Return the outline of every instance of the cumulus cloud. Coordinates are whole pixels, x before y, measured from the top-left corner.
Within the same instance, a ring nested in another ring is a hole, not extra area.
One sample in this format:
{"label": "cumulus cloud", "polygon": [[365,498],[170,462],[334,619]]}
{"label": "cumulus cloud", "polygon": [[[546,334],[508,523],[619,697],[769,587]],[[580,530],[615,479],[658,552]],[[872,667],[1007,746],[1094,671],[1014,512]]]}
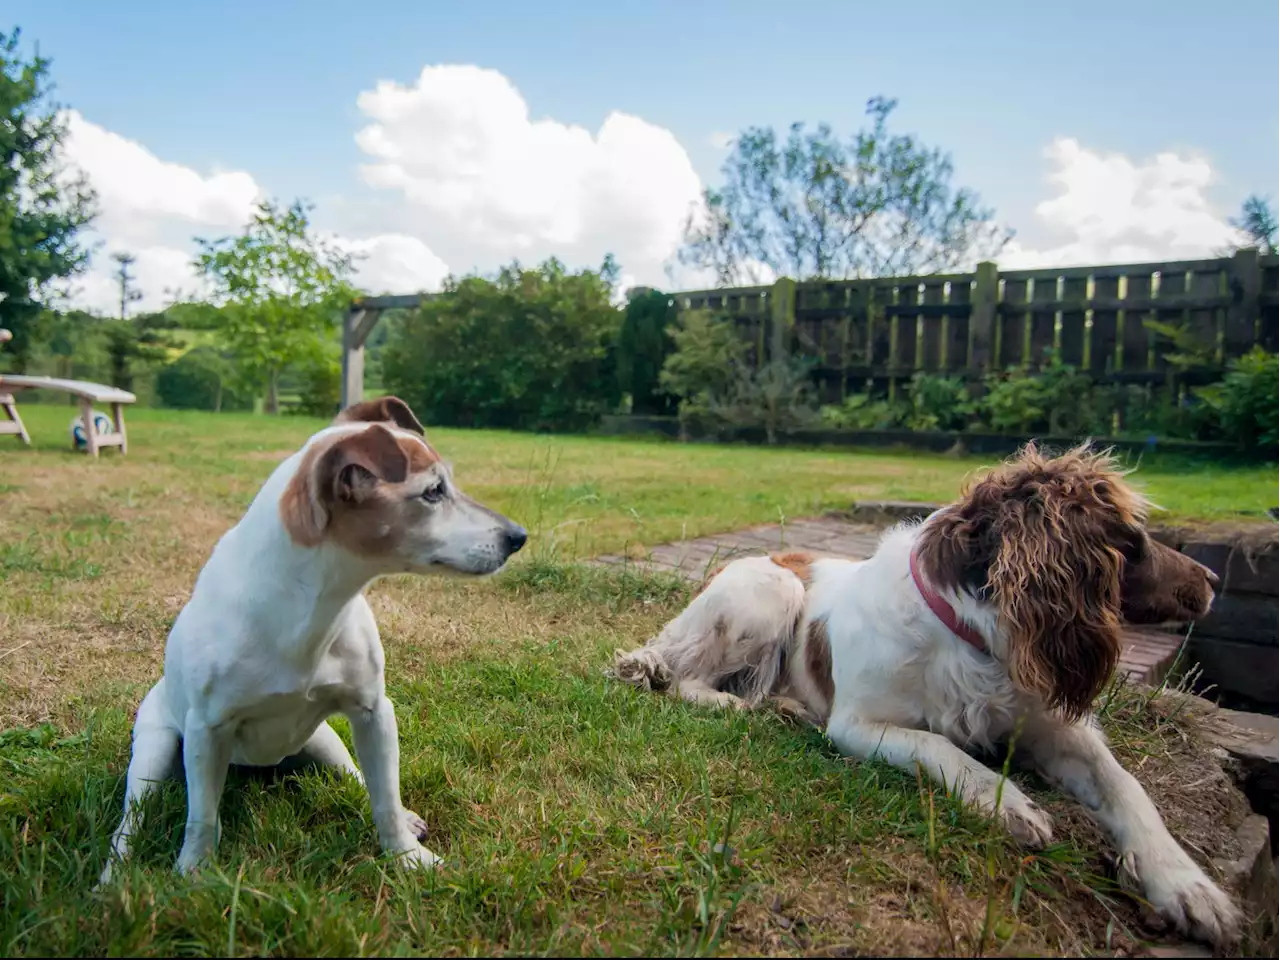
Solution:
{"label": "cumulus cloud", "polygon": [[1125,155],[1088,149],[1072,138],[1055,138],[1043,152],[1050,168],[1045,180],[1054,194],[1036,206],[1033,228],[1046,242],[1028,243],[1016,240],[1000,254],[999,264],[1008,268],[1137,262],[1210,257],[1215,250],[1234,242],[1238,235],[1207,195],[1217,178],[1210,162],[1203,157],[1169,151],[1137,161]]}
{"label": "cumulus cloud", "polygon": [[363,239],[334,238],[335,245],[356,258],[357,284],[372,295],[413,293],[438,290],[450,272],[449,267],[418,238],[398,233],[387,233]]}
{"label": "cumulus cloud", "polygon": [[524,98],[508,78],[496,71],[465,64],[425,67],[411,86],[385,81],[359,95],[357,105],[370,122],[356,134],[356,143],[369,159],[360,169],[366,185],[397,193],[446,233],[451,243],[488,267],[515,256],[528,260],[553,255],[573,264],[592,265],[611,252],[637,282],[660,284],[663,266],[680,244],[684,220],[702,187],[686,152],[670,131],[623,112],[610,113],[596,132],[550,119],[533,119]]}
{"label": "cumulus cloud", "polygon": [[[94,247],[89,270],[72,280],[67,298],[73,305],[114,314],[120,305],[112,253],[125,251],[136,257],[132,270],[143,298],[131,307],[134,311],[160,309],[177,296],[202,295],[208,288],[190,264],[197,251],[193,237],[237,233],[249,220],[256,205],[267,193],[251,174],[243,171],[213,171],[206,173],[158,157],[142,144],[96,124],[69,110],[62,157],[72,169],[83,173],[97,194],[99,214],[85,239]],[[358,257],[356,282],[372,292],[401,292],[437,288],[449,269],[420,239],[392,232],[364,237],[330,236],[336,245]]]}

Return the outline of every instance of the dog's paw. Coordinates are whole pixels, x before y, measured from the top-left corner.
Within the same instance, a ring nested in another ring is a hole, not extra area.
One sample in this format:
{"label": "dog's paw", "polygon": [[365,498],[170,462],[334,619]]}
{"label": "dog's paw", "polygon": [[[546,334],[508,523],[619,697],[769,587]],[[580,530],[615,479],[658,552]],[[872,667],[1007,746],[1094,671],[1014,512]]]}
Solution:
{"label": "dog's paw", "polygon": [[405,824],[409,830],[418,841],[425,841],[428,834],[428,827],[426,821],[413,811],[404,808],[402,813]]}
{"label": "dog's paw", "polygon": [[208,860],[208,849],[190,850],[185,844],[180,853],[175,866],[176,872],[185,877],[189,877],[201,868]]}
{"label": "dog's paw", "polygon": [[1048,814],[1024,796],[1013,798],[1005,798],[1001,808],[1001,818],[1010,835],[1020,844],[1031,849],[1040,849],[1051,843],[1053,836],[1052,820]]}
{"label": "dog's paw", "polygon": [[615,660],[611,674],[620,681],[649,690],[660,692],[669,688],[672,681],[671,670],[659,652],[649,647],[645,647],[629,652],[615,651]]}
{"label": "dog's paw", "polygon": [[1227,947],[1238,941],[1243,915],[1229,898],[1190,858],[1180,847],[1176,847],[1176,857],[1172,851],[1148,853],[1129,851],[1122,855],[1119,862],[1120,878],[1125,885],[1137,890],[1163,920],[1181,933],[1218,947]]}
{"label": "dog's paw", "polygon": [[980,794],[975,805],[989,814],[996,814],[1007,831],[1016,842],[1031,849],[1041,849],[1052,841],[1052,820],[1046,813],[1022,793],[1013,783],[1006,781],[999,793],[994,786]]}
{"label": "dog's paw", "polygon": [[413,847],[395,854],[395,861],[398,865],[407,869],[420,870],[426,870],[439,868],[443,864],[443,860],[425,847],[415,844]]}

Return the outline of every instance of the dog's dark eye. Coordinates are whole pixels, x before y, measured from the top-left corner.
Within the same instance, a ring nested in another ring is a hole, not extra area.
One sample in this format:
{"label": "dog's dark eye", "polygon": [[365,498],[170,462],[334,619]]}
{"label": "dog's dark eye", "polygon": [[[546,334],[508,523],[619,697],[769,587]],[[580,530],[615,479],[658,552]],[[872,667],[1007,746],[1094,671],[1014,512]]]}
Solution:
{"label": "dog's dark eye", "polygon": [[437,482],[427,487],[421,494],[421,498],[428,503],[438,503],[445,497],[445,486],[442,480]]}

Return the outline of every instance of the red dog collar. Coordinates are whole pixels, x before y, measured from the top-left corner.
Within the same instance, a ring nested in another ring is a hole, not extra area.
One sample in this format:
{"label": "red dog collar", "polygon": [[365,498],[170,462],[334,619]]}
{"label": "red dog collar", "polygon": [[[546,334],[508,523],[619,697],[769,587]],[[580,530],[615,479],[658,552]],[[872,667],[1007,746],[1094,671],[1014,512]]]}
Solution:
{"label": "red dog collar", "polygon": [[937,592],[927,585],[920,575],[916,553],[913,549],[910,554],[909,564],[912,580],[926,603],[942,624],[960,639],[967,643],[980,652],[987,653],[986,642],[979,633],[966,623],[960,621],[951,605]]}

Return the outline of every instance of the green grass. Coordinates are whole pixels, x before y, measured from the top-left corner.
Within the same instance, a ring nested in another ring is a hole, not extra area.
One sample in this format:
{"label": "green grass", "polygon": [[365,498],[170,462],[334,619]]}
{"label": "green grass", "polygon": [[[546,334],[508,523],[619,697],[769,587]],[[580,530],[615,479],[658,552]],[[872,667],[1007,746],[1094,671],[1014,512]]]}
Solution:
{"label": "green grass", "polygon": [[[767,714],[721,715],[617,685],[602,675],[614,648],[639,645],[686,602],[685,583],[566,563],[571,557],[816,512],[868,497],[947,499],[978,462],[914,456],[692,447],[630,441],[430,430],[466,490],[528,524],[534,539],[506,572],[488,581],[388,579],[369,591],[387,650],[387,683],[400,720],[403,799],[430,823],[430,845],[448,864],[434,876],[406,876],[380,858],[364,790],[324,772],[232,778],[222,802],[223,837],[214,866],[190,881],[173,874],[185,813],[184,787],[169,783],[151,801],[133,859],[107,891],[92,892],[120,813],[133,709],[160,671],[164,639],[213,543],[239,516],[274,463],[319,424],[314,421],[136,411],[127,459],[108,451],[97,464],[66,450],[67,409],[26,406],[37,450],[0,446],[0,949],[6,955],[351,955],[832,953],[842,955],[1111,953],[1145,934],[1135,907],[1113,889],[1096,832],[1040,782],[1015,775],[1057,818],[1059,843],[1032,856],[935,787],[878,763],[854,764],[839,758],[820,735]],[[1207,756],[1164,701],[1119,688],[1104,713],[1122,759],[1148,784],[1174,832],[1216,851],[1226,842],[1189,815],[1205,801],[1194,772]],[[1182,518],[1214,519],[1275,496],[1272,471],[1204,468],[1198,475],[1157,461],[1143,466],[1151,490]]]}

